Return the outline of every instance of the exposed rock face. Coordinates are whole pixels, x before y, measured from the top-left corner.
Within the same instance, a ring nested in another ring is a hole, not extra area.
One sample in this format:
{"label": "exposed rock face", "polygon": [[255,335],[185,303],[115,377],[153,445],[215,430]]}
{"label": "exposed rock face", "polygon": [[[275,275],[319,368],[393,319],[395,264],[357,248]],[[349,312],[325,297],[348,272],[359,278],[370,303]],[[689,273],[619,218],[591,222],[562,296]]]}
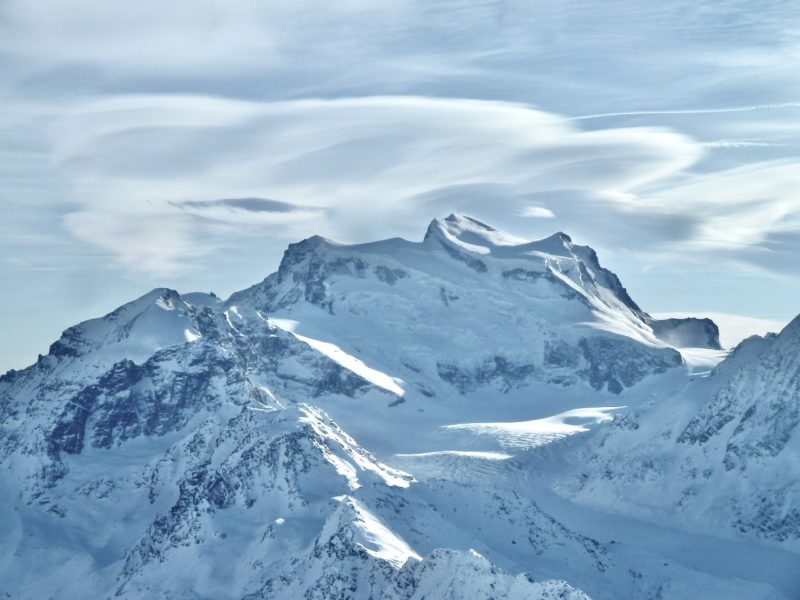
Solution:
{"label": "exposed rock face", "polygon": [[656,337],[676,347],[683,348],[694,348],[721,349],[718,326],[710,319],[706,318],[689,318],[652,319],[650,323]]}
{"label": "exposed rock face", "polygon": [[630,340],[609,338],[583,338],[578,345],[589,368],[584,371],[591,386],[596,389],[602,389],[605,385],[610,392],[618,394],[626,387],[631,387],[650,374],[657,374],[682,364],[682,358],[678,351],[670,350],[659,353],[642,355],[636,343]]}

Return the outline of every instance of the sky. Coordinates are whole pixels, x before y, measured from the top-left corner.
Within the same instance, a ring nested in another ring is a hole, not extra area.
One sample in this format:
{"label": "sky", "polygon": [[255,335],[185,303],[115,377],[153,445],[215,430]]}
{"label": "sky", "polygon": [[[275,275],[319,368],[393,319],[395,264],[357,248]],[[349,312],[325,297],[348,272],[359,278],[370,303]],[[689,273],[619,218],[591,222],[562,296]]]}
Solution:
{"label": "sky", "polygon": [[397,236],[420,240],[430,219],[458,211],[525,238],[538,239],[560,230],[598,251],[602,263],[617,273],[636,301],[649,313],[714,314],[731,344],[749,334],[779,328],[800,311],[800,7],[795,0],[617,0],[605,3],[587,0],[342,0],[335,2],[268,0],[98,2],[94,0],[2,0],[0,10],[0,372],[32,363],[68,326],[105,313],[157,286],[228,295],[273,273],[287,244],[317,233],[347,244]]}

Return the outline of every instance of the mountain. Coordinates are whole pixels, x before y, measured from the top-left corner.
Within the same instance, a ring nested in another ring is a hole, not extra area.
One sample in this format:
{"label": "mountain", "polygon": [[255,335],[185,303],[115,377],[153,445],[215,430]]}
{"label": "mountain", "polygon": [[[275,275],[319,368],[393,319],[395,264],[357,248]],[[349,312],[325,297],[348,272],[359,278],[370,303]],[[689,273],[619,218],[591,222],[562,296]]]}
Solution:
{"label": "mountain", "polygon": [[289,246],[278,271],[259,284],[229,298],[227,306],[246,306],[294,324],[293,331],[314,338],[330,335],[346,352],[368,357],[382,371],[395,375],[424,393],[431,382],[438,382],[428,393],[449,395],[454,387],[460,394],[497,387],[507,391],[539,382],[568,386],[579,385],[618,394],[650,375],[681,366],[681,355],[654,335],[650,317],[635,304],[614,274],[601,266],[593,249],[576,245],[562,232],[537,242],[524,243],[468,217],[453,215],[432,222],[421,244],[398,239],[348,247],[317,237]]}
{"label": "mountain", "polygon": [[[522,597],[585,597],[564,583],[535,582],[528,576],[510,576],[468,551],[436,550],[446,538],[457,535],[451,520],[438,514],[447,501],[435,507],[424,499],[429,492],[464,499],[474,488],[421,491],[397,496],[416,482],[411,475],[384,465],[319,409],[299,399],[371,403],[393,395],[273,325],[259,312],[223,310],[217,298],[190,296],[194,305],[171,290],[157,290],[101,318],[70,329],[34,367],[2,377],[3,521],[3,586],[12,597],[139,597],[150,594],[159,597],[351,597],[356,588],[384,597],[411,598],[443,587],[462,598],[485,586]],[[518,503],[536,545],[526,552],[543,554],[571,545],[577,561],[592,568],[600,564],[594,542],[553,525],[532,502]],[[422,557],[368,509],[387,514],[432,554],[416,567]],[[140,364],[122,356],[126,347],[152,356]],[[461,583],[447,579],[451,569],[465,571]],[[417,532],[421,522],[428,522],[431,532]]]}
{"label": "mountain", "polygon": [[[0,376],[0,592],[11,598],[395,598],[682,598],[695,593],[710,598],[791,598],[794,590],[782,567],[765,580],[757,575],[734,578],[679,551],[699,541],[684,533],[664,549],[644,546],[666,532],[645,521],[620,526],[607,515],[556,497],[552,489],[577,468],[568,460],[648,406],[646,400],[694,385],[692,353],[670,345],[669,339],[708,350],[714,346],[716,326],[688,319],[661,325],[638,307],[613,273],[601,266],[595,252],[561,233],[536,242],[520,241],[466,216],[433,220],[421,243],[395,239],[347,247],[315,236],[289,247],[276,273],[225,300],[212,295],[156,289],[106,315],[68,329],[32,367]],[[738,350],[698,386],[721,378],[735,383],[738,368],[762,372],[761,351]],[[794,559],[757,544],[736,552],[747,565],[767,557],[776,566]],[[754,431],[736,438],[747,449],[766,443]],[[769,410],[752,417],[764,432],[776,421]],[[732,548],[727,540],[702,542],[716,551]],[[574,493],[585,501],[589,483]]]}
{"label": "mountain", "polygon": [[622,417],[579,453],[583,466],[577,480],[566,484],[570,494],[586,501],[661,519],[667,518],[699,530],[745,534],[780,546],[800,550],[800,356],[800,316],[777,335],[750,338],[742,342],[707,378],[693,379],[669,398],[655,398]]}

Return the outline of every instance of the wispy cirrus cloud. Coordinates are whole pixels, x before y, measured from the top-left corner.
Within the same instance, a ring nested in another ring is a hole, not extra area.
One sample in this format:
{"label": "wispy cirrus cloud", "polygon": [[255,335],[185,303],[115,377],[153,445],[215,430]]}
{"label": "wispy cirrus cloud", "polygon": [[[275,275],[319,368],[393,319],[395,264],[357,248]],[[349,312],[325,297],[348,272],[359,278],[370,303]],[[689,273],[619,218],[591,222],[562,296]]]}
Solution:
{"label": "wispy cirrus cloud", "polygon": [[581,121],[614,117],[641,116],[686,115],[701,115],[763,111],[800,108],[800,102],[783,102],[779,103],[775,103],[728,107],[693,108],[666,110],[643,110],[601,113],[568,117],[568,120],[577,121]]}
{"label": "wispy cirrus cloud", "polygon": [[[693,164],[702,154],[701,148],[688,137],[660,128],[632,128],[585,131],[567,124],[560,116],[515,103],[417,97],[388,97],[272,102],[232,102],[211,98],[132,96],[80,108],[54,126],[56,174],[76,209],[65,216],[66,225],[75,236],[117,254],[124,265],[171,272],[214,248],[207,240],[236,223],[238,236],[248,229],[291,239],[313,230],[347,241],[402,232],[416,235],[429,216],[430,198],[445,191],[490,185],[502,186],[517,208],[512,215],[547,216],[558,214],[556,205],[527,212],[526,195],[564,192],[625,194],[640,186],[660,180]],[[486,195],[481,213],[493,212],[494,197]]]}
{"label": "wispy cirrus cloud", "polygon": [[765,261],[757,251],[771,235],[795,231],[798,226],[800,177],[792,159],[761,161],[744,166],[691,172],[708,151],[702,144],[670,129],[650,127],[583,129],[556,115],[519,103],[421,97],[378,97],[270,102],[228,101],[219,97],[123,96],[79,107],[54,126],[54,156],[59,187],[71,190],[70,200],[75,208],[63,218],[71,234],[117,256],[123,265],[172,274],[226,243],[226,236],[269,235],[286,241],[315,231],[343,241],[361,241],[385,235],[417,235],[429,216],[455,210],[470,212],[522,234],[527,226],[515,217],[547,218],[548,226],[564,228],[600,245],[636,248],[642,253],[707,251],[777,269],[787,261]]}
{"label": "wispy cirrus cloud", "polygon": [[313,207],[303,207],[286,202],[263,198],[252,197],[248,198],[238,198],[220,199],[205,201],[185,201],[172,204],[178,208],[204,211],[222,207],[237,210],[242,210],[250,212],[284,213],[301,212],[313,212],[320,209]]}

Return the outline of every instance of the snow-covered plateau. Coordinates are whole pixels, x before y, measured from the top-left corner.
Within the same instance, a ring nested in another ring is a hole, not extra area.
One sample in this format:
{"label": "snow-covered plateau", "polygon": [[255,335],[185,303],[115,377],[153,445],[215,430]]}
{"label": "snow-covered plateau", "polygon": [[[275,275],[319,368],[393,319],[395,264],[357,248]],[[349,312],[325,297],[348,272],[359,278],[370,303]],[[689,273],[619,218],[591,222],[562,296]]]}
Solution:
{"label": "snow-covered plateau", "polygon": [[729,353],[720,348],[718,327],[709,319],[654,319],[632,300],[616,275],[600,265],[596,252],[560,233],[534,243],[514,238],[468,217],[455,215],[432,221],[421,243],[397,239],[346,246],[316,236],[289,246],[276,273],[225,300],[211,295],[156,289],[102,317],[68,328],[35,365],[0,376],[0,598],[69,600],[90,598],[245,599],[710,599],[787,600],[800,598],[800,317],[777,334],[747,339]]}

